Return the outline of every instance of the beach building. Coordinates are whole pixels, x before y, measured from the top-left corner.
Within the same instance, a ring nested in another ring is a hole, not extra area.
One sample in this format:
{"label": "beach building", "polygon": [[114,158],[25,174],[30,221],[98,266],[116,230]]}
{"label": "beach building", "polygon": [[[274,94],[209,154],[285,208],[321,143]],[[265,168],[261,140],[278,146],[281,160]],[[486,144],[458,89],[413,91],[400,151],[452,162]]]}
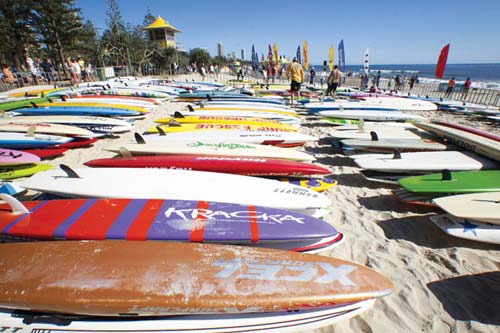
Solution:
{"label": "beach building", "polygon": [[222,43],[217,43],[217,56],[219,57],[223,57],[224,55],[224,47]]}
{"label": "beach building", "polygon": [[148,33],[149,37],[149,41],[153,43],[157,43],[163,48],[169,47],[178,48],[175,40],[175,33],[180,32],[181,31],[172,26],[159,15],[151,24],[144,28]]}

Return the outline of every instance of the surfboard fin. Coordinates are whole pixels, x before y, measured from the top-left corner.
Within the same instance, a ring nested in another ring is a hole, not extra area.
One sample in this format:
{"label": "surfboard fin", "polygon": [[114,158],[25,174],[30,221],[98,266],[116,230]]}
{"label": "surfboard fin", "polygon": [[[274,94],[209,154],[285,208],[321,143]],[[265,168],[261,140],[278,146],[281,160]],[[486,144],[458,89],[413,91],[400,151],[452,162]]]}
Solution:
{"label": "surfboard fin", "polygon": [[138,144],[144,144],[146,143],[144,139],[141,134],[137,133],[135,133],[134,136],[135,139]]}
{"label": "surfboard fin", "polygon": [[187,105],[188,109],[190,112],[194,112],[194,107],[193,109],[192,105]]}
{"label": "surfboard fin", "polygon": [[205,106],[205,105],[201,100],[198,104],[200,108],[204,108]]}
{"label": "surfboard fin", "polygon": [[212,101],[212,97],[208,94],[206,96],[208,101]]}
{"label": "surfboard fin", "polygon": [[132,155],[130,151],[124,147],[119,147],[119,152],[122,157],[124,157],[128,158],[132,157]]}
{"label": "surfboard fin", "polygon": [[64,164],[60,164],[60,168],[66,173],[69,178],[81,178],[72,168]]}
{"label": "surfboard fin", "polygon": [[36,126],[30,126],[27,131],[27,132],[26,136],[30,137],[34,137],[35,136]]}
{"label": "surfboard fin", "polygon": [[393,159],[399,159],[403,158],[401,156],[401,152],[399,150],[395,150],[394,153],[392,160]]}
{"label": "surfboard fin", "polygon": [[370,134],[371,137],[371,141],[379,141],[379,139],[377,133],[375,131],[371,131]]}
{"label": "surfboard fin", "polygon": [[344,111],[345,110],[343,106],[341,104],[339,107],[339,111]]}
{"label": "surfboard fin", "polygon": [[33,107],[34,108],[39,108],[37,104],[33,102],[30,102],[30,103]]}
{"label": "surfboard fin", "polygon": [[358,132],[360,133],[364,133],[364,119],[362,118],[361,117],[358,123]]}
{"label": "surfboard fin", "polygon": [[160,127],[162,126],[156,126],[156,127],[158,130],[160,136],[166,136],[166,135],[165,131]]}
{"label": "surfboard fin", "polygon": [[11,195],[2,193],[1,195],[0,193],[0,199],[1,199],[7,203],[10,207],[14,215],[26,214],[30,213],[28,209],[18,200],[12,196]]}
{"label": "surfboard fin", "polygon": [[[170,118],[168,125],[172,127],[181,127],[182,125],[175,120],[176,119]],[[159,127],[158,125],[157,128]]]}
{"label": "surfboard fin", "polygon": [[179,111],[175,111],[173,117],[176,118],[185,118],[185,116],[181,113]]}
{"label": "surfboard fin", "polygon": [[442,170],[442,179],[440,180],[445,181],[451,181],[452,179],[452,175],[450,170],[449,169],[446,169]]}

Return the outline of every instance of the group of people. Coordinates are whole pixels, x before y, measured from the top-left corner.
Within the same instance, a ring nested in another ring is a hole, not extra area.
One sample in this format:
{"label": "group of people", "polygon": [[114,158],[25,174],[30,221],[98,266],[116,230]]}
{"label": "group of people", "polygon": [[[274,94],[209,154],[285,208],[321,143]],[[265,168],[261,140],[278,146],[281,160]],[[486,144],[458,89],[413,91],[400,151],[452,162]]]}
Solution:
{"label": "group of people", "polygon": [[82,57],[72,58],[70,56],[66,57],[64,64],[64,68],[60,67],[59,71],[49,58],[41,60],[36,56],[33,60],[25,51],[23,61],[18,68],[14,68],[7,64],[2,64],[2,74],[1,79],[4,83],[12,85],[36,84],[45,83],[51,84],[52,82],[60,80],[58,72],[63,72],[65,69],[69,75],[69,78],[72,84],[76,84],[85,81],[92,81],[92,64],[86,64]]}
{"label": "group of people", "polygon": [[[301,85],[304,81],[305,76],[304,71],[301,64],[298,62],[297,58],[293,58],[292,64],[289,65],[286,70],[286,77],[291,80],[290,88],[291,94],[291,104],[293,107],[294,101],[294,95],[296,95],[297,100],[300,96]],[[335,65],[333,70],[331,71],[326,80],[327,86],[326,95],[334,97],[337,89],[341,82],[341,73],[337,65]],[[314,69],[311,69],[310,76],[310,83],[312,84],[314,81],[315,73]],[[324,71],[326,72],[326,68]]]}
{"label": "group of people", "polygon": [[[450,97],[454,89],[456,84],[455,78],[453,75],[448,82],[447,88],[444,95],[446,98]],[[467,96],[472,82],[471,81],[470,77],[468,77],[464,83],[462,89],[461,99],[465,100]]]}

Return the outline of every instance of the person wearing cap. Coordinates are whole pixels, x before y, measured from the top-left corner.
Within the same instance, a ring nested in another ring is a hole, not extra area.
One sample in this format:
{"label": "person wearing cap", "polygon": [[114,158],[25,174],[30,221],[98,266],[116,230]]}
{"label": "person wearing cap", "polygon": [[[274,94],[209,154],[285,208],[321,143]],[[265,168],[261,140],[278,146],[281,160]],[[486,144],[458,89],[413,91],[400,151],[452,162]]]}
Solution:
{"label": "person wearing cap", "polygon": [[304,72],[301,64],[297,62],[297,58],[293,58],[293,62],[288,67],[286,71],[286,76],[291,80],[291,84],[290,88],[291,92],[291,106],[293,106],[293,97],[296,92],[297,95],[297,101],[299,97],[299,93],[301,86],[301,84],[304,80]]}

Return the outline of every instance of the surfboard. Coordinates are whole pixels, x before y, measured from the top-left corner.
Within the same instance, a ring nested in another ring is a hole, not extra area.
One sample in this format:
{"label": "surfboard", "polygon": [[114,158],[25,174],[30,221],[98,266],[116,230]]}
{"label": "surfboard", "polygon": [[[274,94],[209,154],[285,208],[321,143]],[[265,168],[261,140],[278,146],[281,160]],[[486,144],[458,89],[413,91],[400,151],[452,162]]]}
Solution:
{"label": "surfboard", "polygon": [[146,317],[124,317],[120,319],[113,317],[64,316],[60,314],[54,314],[44,313],[41,319],[37,313],[25,311],[14,311],[0,308],[0,320],[4,327],[12,327],[19,333],[55,331],[88,333],[103,332],[154,332],[183,333],[187,332],[194,333],[232,333],[236,331],[249,332],[284,333],[295,333],[299,331],[308,331],[325,326],[332,325],[342,320],[346,320],[363,312],[373,306],[375,299],[347,304],[330,306],[319,309],[308,309],[292,311],[277,311],[273,312],[212,315],[208,314],[194,315]]}
{"label": "surfboard", "polygon": [[432,133],[439,137],[440,137],[451,143],[455,144],[463,148],[477,153],[498,161],[500,161],[500,141],[491,138],[487,136],[481,135],[477,132],[467,131],[453,127],[440,125],[432,123],[415,123],[416,126]]}
{"label": "surfboard", "polygon": [[330,170],[314,164],[293,161],[280,159],[272,159],[256,157],[215,156],[195,155],[162,155],[158,156],[144,156],[113,158],[94,159],[83,164],[90,167],[118,167],[141,168],[157,168],[174,169],[218,172],[236,174],[251,176],[301,176],[322,175],[331,174]]}
{"label": "surfboard", "polygon": [[48,170],[52,168],[52,165],[39,163],[28,163],[30,164],[25,164],[4,166],[0,166],[0,180],[7,180],[19,178],[23,177],[27,177],[39,172]]}
{"label": "surfboard", "polygon": [[35,163],[40,161],[39,157],[33,154],[28,153],[23,151],[6,149],[0,148],[0,167],[5,166],[15,165],[22,164]]}
{"label": "surfboard", "polygon": [[301,243],[304,251],[314,250],[322,247],[327,241],[330,247],[343,238],[331,225],[319,219],[299,213],[263,207],[238,205],[226,203],[174,200],[112,199],[76,199],[20,202],[9,195],[0,194],[0,198],[7,204],[0,204],[0,226],[1,234],[7,237],[46,240],[55,239],[78,240],[96,240],[113,239],[171,241],[217,243],[257,246],[272,248],[276,246],[285,250],[295,250],[297,244]]}
{"label": "surfboard", "polygon": [[448,234],[456,237],[494,244],[500,244],[500,227],[499,225],[480,222],[472,220],[460,218],[449,214],[444,214],[440,215],[434,215],[430,217],[431,221],[435,223],[439,228]]}
{"label": "surfboard", "polygon": [[166,135],[148,135],[144,136],[144,140],[149,143],[163,144],[167,142],[182,140],[203,141],[221,141],[271,145],[288,146],[290,147],[303,145],[307,142],[314,142],[318,139],[310,135],[294,132],[251,131],[231,130],[225,130],[223,131],[199,131],[189,132],[169,133]]}
{"label": "surfboard", "polygon": [[360,130],[356,129],[348,130],[338,130],[335,128],[328,132],[329,136],[335,139],[352,139],[371,140],[371,132],[376,132],[378,137],[381,139],[421,139],[425,134],[423,131],[406,129],[397,127],[387,126],[381,126],[379,127],[371,127],[367,129]]}
{"label": "surfboard", "polygon": [[88,107],[112,109],[119,109],[132,110],[137,111],[141,113],[148,113],[151,111],[143,107],[136,106],[124,104],[107,103],[87,101],[82,101],[69,99],[65,101],[55,101],[43,103],[36,106],[41,107]]}
{"label": "surfboard", "polygon": [[10,111],[25,107],[28,107],[32,105],[31,103],[40,103],[47,102],[49,98],[42,97],[44,98],[25,98],[18,100],[9,101],[0,103],[0,110],[5,111]]}
{"label": "surfboard", "polygon": [[104,108],[77,106],[57,107],[55,106],[53,107],[25,108],[16,110],[16,112],[26,115],[68,115],[91,116],[105,116],[103,117],[132,116],[140,115],[142,114],[138,111],[123,109]]}
{"label": "surfboard", "polygon": [[326,111],[339,110],[343,109],[343,111],[353,110],[362,111],[360,110],[381,111],[399,111],[399,108],[382,106],[378,105],[364,105],[357,101],[352,101],[348,102],[331,102],[307,103],[302,106],[310,113],[316,113],[322,111]]}
{"label": "surfboard", "polygon": [[155,120],[156,123],[163,123],[168,124],[174,122],[181,124],[196,123],[214,123],[237,124],[249,125],[272,126],[282,126],[288,128],[292,130],[296,130],[296,127],[291,125],[286,125],[282,122],[275,120],[260,118],[243,117],[229,116],[191,116],[187,115],[185,116],[181,112],[175,113],[174,117],[164,118],[160,118]]}
{"label": "surfboard", "polygon": [[11,196],[16,196],[25,192],[27,191],[16,184],[17,183],[11,182],[4,182],[0,181],[0,193],[3,194],[7,194]]}
{"label": "surfboard", "polygon": [[68,171],[66,166],[65,171],[58,169],[38,173],[18,185],[22,187],[42,192],[71,197],[118,198],[130,198],[211,201],[264,206],[275,208],[295,210],[300,212],[311,211],[313,215],[320,209],[329,207],[331,203],[330,199],[321,194],[305,188],[269,179],[211,172],[159,169],[135,168],[81,168]]}
{"label": "surfboard", "polygon": [[19,116],[3,119],[0,118],[0,124],[5,123],[45,123],[69,125],[76,126],[98,133],[119,133],[131,130],[132,126],[129,122],[119,119],[107,117],[81,116],[66,116],[53,115],[49,116]]}
{"label": "surfboard", "polygon": [[42,159],[52,158],[63,154],[69,149],[67,148],[49,148],[45,149],[25,149],[22,151],[33,154],[37,156]]}
{"label": "surfboard", "polygon": [[464,131],[470,133],[485,137],[492,140],[499,142],[500,142],[500,136],[492,133],[475,128],[458,124],[457,123],[453,123],[441,121],[433,121],[435,124],[449,127]]}
{"label": "surfboard", "polygon": [[36,133],[66,136],[93,137],[97,135],[91,131],[81,128],[74,126],[57,124],[43,123],[31,123],[9,122],[4,122],[0,121],[0,132],[8,132],[29,133],[31,132]]}
{"label": "surfboard", "polygon": [[363,104],[378,105],[397,108],[401,110],[416,111],[433,111],[437,110],[437,105],[431,102],[427,101],[411,99],[396,97],[385,97],[381,98],[375,97],[364,97],[362,102]]}
{"label": "surfboard", "polygon": [[[278,121],[289,124],[295,125],[301,123],[298,115],[293,116],[289,115],[280,114],[269,112],[262,112],[240,111],[203,111],[202,109],[200,111],[196,111],[190,112],[186,111],[182,111],[183,115],[204,116],[208,116],[212,117],[219,116],[227,117],[225,116],[238,117],[255,118],[264,119],[268,119]],[[169,116],[176,116],[174,115],[180,111],[173,111],[169,112]]]}
{"label": "surfboard", "polygon": [[174,142],[167,142],[159,144],[151,143],[147,143],[143,144],[139,143],[119,144],[106,146],[102,149],[114,152],[119,153],[124,149],[125,152],[129,152],[133,155],[197,155],[210,156],[264,158],[280,159],[298,161],[312,161],[316,159],[313,155],[297,150],[265,145],[257,145],[234,142],[218,141],[176,141]]}
{"label": "surfboard", "polygon": [[215,106],[213,107],[193,108],[193,112],[201,111],[205,111],[209,112],[214,111],[237,112],[242,112],[267,113],[274,113],[282,115],[291,116],[297,116],[297,114],[294,110],[288,111],[281,109],[265,109],[261,108],[241,107],[233,107]]}
{"label": "surfboard", "polygon": [[433,140],[425,139],[389,139],[372,140],[352,139],[347,139],[341,140],[342,144],[353,149],[381,152],[390,152],[396,150],[407,152],[410,151],[438,151],[445,150],[447,147],[443,144]]}
{"label": "surfboard", "polygon": [[391,111],[361,110],[341,110],[339,111],[331,110],[329,111],[320,111],[319,114],[324,117],[340,118],[353,119],[362,119],[372,121],[424,121],[427,119],[418,115],[408,114],[400,112]]}
{"label": "surfboard", "polygon": [[461,218],[494,224],[500,224],[500,192],[486,192],[484,193],[478,193],[449,196],[437,198],[433,200],[439,207],[448,213]]}
{"label": "surfboard", "polygon": [[52,147],[59,149],[60,148],[65,148],[69,149],[85,147],[89,146],[98,141],[98,138],[89,138],[91,139],[83,138],[75,138],[70,142],[59,144]]}
{"label": "surfboard", "polygon": [[455,171],[461,171],[487,169],[498,169],[500,165],[496,162],[476,154],[468,152],[450,151],[443,151],[439,152],[416,152],[396,154],[369,154],[365,156],[361,155],[351,156],[356,164],[362,169],[393,173],[425,173],[438,172],[444,169]]}
{"label": "surfboard", "polygon": [[239,131],[255,131],[278,132],[298,132],[296,127],[277,125],[264,125],[256,124],[258,125],[244,124],[233,124],[221,122],[222,123],[193,123],[177,124],[173,123],[168,125],[164,125],[154,126],[148,129],[145,133],[159,133],[159,128],[166,133],[177,133],[205,131],[224,131],[228,130]]}
{"label": "surfboard", "polygon": [[500,191],[500,170],[481,170],[479,171],[461,171],[446,173],[447,172],[423,175],[404,178],[398,181],[399,184],[409,191],[417,193],[450,194],[454,193],[459,194],[483,192],[495,192]]}
{"label": "surfboard", "polygon": [[[388,279],[368,268],[346,261],[322,256],[269,249],[222,245],[170,242],[134,242],[117,240],[113,241],[56,241],[1,244],[0,259],[0,306],[4,308],[72,314],[106,316],[144,316],[176,314],[219,314],[309,309],[356,302],[386,296],[391,292],[393,285]],[[20,261],[31,265],[19,265]],[[14,290],[25,290],[16,294]]]}
{"label": "surfboard", "polygon": [[37,148],[45,147],[55,145],[71,142],[72,138],[68,137],[51,135],[41,134],[27,135],[23,133],[5,132],[0,132],[0,147],[10,149]]}

